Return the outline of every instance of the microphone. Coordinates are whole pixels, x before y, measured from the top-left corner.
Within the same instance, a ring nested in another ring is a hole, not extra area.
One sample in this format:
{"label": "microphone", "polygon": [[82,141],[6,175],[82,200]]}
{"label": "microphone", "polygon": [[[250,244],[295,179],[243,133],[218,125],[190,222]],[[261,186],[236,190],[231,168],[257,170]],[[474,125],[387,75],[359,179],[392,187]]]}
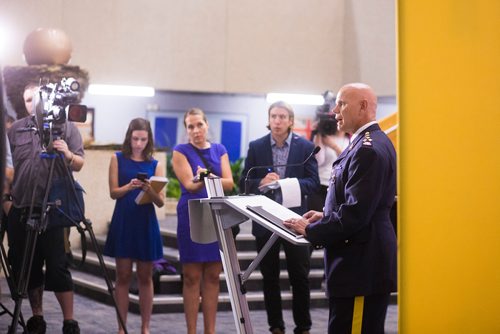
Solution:
{"label": "microphone", "polygon": [[315,155],[321,150],[321,147],[317,146],[316,146],[310,154],[304,161],[300,163],[288,164],[270,165],[264,166],[254,166],[250,168],[246,174],[244,182],[244,195],[249,195],[248,191],[249,183],[248,179],[250,174],[253,170],[260,169],[268,168],[285,167],[291,167],[300,166],[305,164]]}

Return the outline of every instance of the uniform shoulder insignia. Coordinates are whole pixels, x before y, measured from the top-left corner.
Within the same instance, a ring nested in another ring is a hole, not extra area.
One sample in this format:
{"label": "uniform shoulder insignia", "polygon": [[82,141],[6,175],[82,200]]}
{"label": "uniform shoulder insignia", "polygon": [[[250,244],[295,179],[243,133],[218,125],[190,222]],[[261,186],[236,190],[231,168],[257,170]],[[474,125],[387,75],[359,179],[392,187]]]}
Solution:
{"label": "uniform shoulder insignia", "polygon": [[363,140],[362,145],[367,146],[372,146],[372,140],[370,136],[370,132],[366,131]]}
{"label": "uniform shoulder insignia", "polygon": [[366,131],[363,139],[362,145],[367,146],[372,146],[372,139],[370,135],[370,132],[368,131]]}

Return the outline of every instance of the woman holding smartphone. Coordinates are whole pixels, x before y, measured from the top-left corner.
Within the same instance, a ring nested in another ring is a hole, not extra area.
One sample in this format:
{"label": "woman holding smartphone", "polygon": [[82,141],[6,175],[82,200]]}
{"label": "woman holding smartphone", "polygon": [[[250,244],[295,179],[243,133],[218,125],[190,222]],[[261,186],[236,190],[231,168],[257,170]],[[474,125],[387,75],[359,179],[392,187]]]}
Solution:
{"label": "woman holding smartphone", "polygon": [[[111,159],[109,170],[109,183],[110,195],[116,202],[103,254],[115,258],[116,264],[116,281],[115,292],[117,305],[121,318],[126,323],[129,300],[128,296],[132,275],[132,263],[136,262],[139,293],[139,301],[141,317],[141,334],[148,334],[153,303],[152,262],[163,257],[163,247],[154,205],[161,207],[165,204],[163,192],[157,193],[151,186],[148,180],[153,175],[164,176],[164,169],[160,163],[152,157],[154,145],[149,121],[142,118],[136,118],[130,122],[121,151],[114,154]],[[152,197],[152,202],[140,205],[135,204],[135,199],[141,190],[146,192]],[[119,333],[125,332],[119,323]]]}
{"label": "woman holding smartphone", "polygon": [[200,223],[198,222],[190,222],[188,212],[188,200],[207,197],[203,177],[209,174],[219,176],[225,191],[231,190],[233,186],[233,180],[227,150],[222,144],[208,142],[208,123],[204,112],[196,107],[187,111],[184,116],[184,123],[189,139],[189,143],[174,146],[172,161],[174,171],[181,184],[182,193],[177,208],[178,220],[177,235],[183,275],[183,289],[184,309],[188,334],[195,334],[199,307],[201,301],[204,321],[204,334],[215,334],[216,315],[219,291],[219,276],[222,270],[222,265],[220,257],[218,243],[202,244],[193,242],[190,236],[190,223]]}

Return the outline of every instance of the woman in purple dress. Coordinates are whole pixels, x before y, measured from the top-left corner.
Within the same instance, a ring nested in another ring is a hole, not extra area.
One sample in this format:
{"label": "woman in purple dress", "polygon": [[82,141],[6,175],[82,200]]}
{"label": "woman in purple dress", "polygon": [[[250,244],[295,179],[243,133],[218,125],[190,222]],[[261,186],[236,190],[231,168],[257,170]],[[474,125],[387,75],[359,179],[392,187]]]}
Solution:
{"label": "woman in purple dress", "polygon": [[222,270],[222,266],[217,242],[209,244],[201,244],[193,242],[190,237],[190,231],[188,211],[188,200],[207,197],[204,182],[197,182],[193,180],[195,176],[199,176],[209,170],[211,174],[221,177],[223,189],[227,191],[233,189],[233,180],[227,152],[222,144],[211,143],[207,140],[208,124],[205,114],[201,109],[194,108],[187,111],[184,116],[184,123],[189,139],[189,143],[177,145],[174,149],[172,160],[173,169],[181,185],[182,194],[177,207],[178,223],[177,235],[183,274],[183,289],[184,307],[188,334],[196,334],[196,325],[201,293],[201,301],[204,319],[204,333],[215,333],[215,324],[219,290],[219,276]]}
{"label": "woman in purple dress", "polygon": [[[141,334],[148,334],[153,301],[152,262],[163,257],[163,246],[154,206],[162,207],[164,203],[164,197],[163,192],[157,193],[150,185],[148,179],[153,175],[164,176],[164,167],[156,160],[152,156],[154,145],[149,121],[142,118],[136,118],[130,122],[121,151],[112,156],[109,169],[109,186],[111,199],[117,199],[103,254],[116,258],[116,300],[118,309],[122,318],[126,322],[129,303],[129,287],[132,277],[132,263],[136,262],[139,293],[139,301],[141,317]],[[139,205],[135,204],[135,199],[141,190],[146,192],[152,197],[152,202]],[[138,173],[146,174],[147,178],[143,181],[137,178]],[[119,323],[119,333],[125,333]]]}

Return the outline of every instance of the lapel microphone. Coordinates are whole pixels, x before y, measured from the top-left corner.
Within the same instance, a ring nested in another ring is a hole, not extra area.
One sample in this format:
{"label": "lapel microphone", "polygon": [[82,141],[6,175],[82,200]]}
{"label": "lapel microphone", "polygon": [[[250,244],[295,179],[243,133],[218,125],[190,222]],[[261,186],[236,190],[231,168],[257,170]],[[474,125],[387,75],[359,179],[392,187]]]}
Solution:
{"label": "lapel microphone", "polygon": [[251,172],[257,169],[271,168],[282,167],[291,167],[300,166],[305,164],[315,155],[321,150],[321,147],[317,146],[316,146],[310,154],[304,161],[300,163],[288,164],[270,165],[260,166],[254,166],[250,168],[246,174],[244,182],[244,195],[250,195],[248,192],[249,185],[249,181],[248,179]]}

